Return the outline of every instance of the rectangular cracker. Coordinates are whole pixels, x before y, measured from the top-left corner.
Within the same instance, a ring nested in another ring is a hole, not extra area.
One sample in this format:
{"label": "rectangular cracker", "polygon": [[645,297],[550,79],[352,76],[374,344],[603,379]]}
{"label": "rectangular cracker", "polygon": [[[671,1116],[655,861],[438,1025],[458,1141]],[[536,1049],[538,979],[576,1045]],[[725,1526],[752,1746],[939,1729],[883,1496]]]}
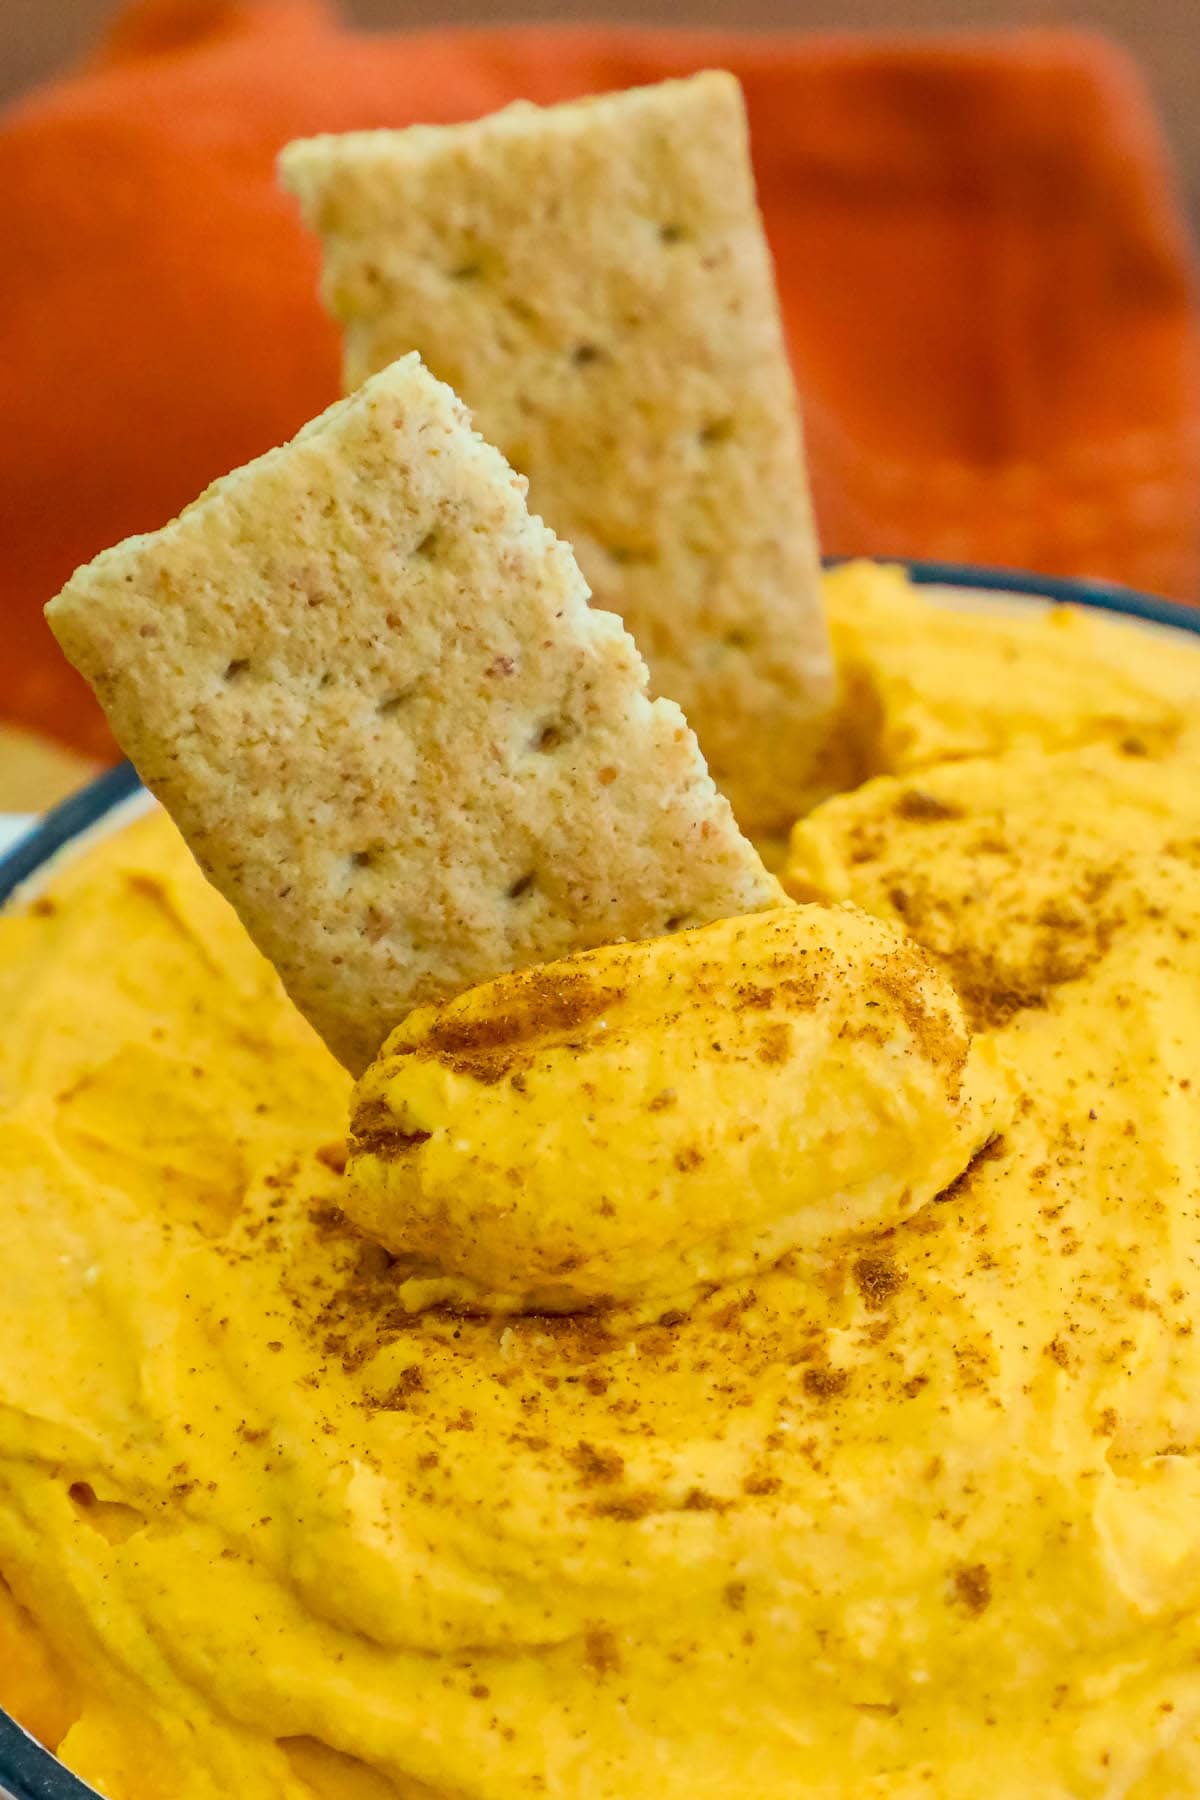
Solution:
{"label": "rectangular cracker", "polygon": [[712,771],[746,830],[765,835],[786,829],[797,813],[834,684],[797,411],[765,236],[757,209],[741,88],[730,74],[714,73],[546,109],[523,103],[470,124],[329,136],[293,143],[281,156],[281,178],[324,243],[323,298],[343,327],[348,387],[412,348],[471,405],[481,430],[530,481],[531,505],[571,542],[598,604],[621,615],[648,661],[654,690],[678,700],[696,730]]}
{"label": "rectangular cracker", "polygon": [[63,650],[94,687],[120,743],[332,1051],[357,1074],[412,1005],[456,992],[503,971],[618,938],[635,938],[778,903],[782,893],[738,831],[677,706],[646,698],[646,666],[617,618],[594,610],[569,548],[526,511],[523,482],[473,430],[465,407],[410,354],[303,429],[294,441],[218,482],[163,530],[119,544],[76,573],[46,613]]}

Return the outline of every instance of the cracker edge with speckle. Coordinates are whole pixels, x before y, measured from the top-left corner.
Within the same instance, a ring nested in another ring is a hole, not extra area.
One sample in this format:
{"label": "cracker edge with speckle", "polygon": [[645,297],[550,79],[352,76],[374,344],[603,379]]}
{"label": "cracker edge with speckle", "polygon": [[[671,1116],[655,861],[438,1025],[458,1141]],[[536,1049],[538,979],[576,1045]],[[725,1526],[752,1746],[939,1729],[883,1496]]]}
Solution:
{"label": "cracker edge with speckle", "polygon": [[736,827],[676,706],[646,699],[646,668],[617,620],[593,609],[569,548],[526,511],[523,482],[476,433],[461,402],[409,355],[305,427],[293,441],[217,482],[163,530],[125,541],[77,572],[46,612],[64,652],[95,689],[121,746],[176,822],[205,873],[232,904],[304,1013],[347,1067],[359,1073],[393,1026],[417,1003],[445,997],[501,972],[589,946],[780,903],[781,891]]}

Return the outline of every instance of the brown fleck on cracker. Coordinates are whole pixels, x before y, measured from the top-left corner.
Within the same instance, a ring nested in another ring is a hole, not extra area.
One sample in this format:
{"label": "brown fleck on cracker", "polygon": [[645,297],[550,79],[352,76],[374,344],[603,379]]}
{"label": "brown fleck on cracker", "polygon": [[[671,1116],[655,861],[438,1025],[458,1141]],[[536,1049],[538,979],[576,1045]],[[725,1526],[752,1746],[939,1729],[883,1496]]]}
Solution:
{"label": "brown fleck on cracker", "polygon": [[523,103],[471,124],[329,136],[292,144],[281,158],[282,178],[325,245],[324,299],[344,328],[348,387],[412,348],[475,409],[479,427],[530,480],[531,504],[571,542],[597,602],[622,616],[646,656],[655,690],[678,700],[696,729],[713,773],[746,829],[762,834],[788,828],[805,802],[820,725],[832,703],[833,681],[797,414],[767,247],[756,204],[741,91],[732,75],[715,73],[547,109]]}
{"label": "brown fleck on cracker", "polygon": [[447,996],[499,973],[588,946],[779,903],[780,891],[736,828],[677,706],[645,697],[646,668],[618,619],[592,610],[570,550],[526,510],[523,483],[473,430],[465,407],[409,355],[307,426],[293,442],[218,482],[163,531],[129,540],[78,571],[46,613],[63,649],[95,688],[120,742],[317,1029],[349,1069],[361,1072],[389,1030],[417,1003]]}

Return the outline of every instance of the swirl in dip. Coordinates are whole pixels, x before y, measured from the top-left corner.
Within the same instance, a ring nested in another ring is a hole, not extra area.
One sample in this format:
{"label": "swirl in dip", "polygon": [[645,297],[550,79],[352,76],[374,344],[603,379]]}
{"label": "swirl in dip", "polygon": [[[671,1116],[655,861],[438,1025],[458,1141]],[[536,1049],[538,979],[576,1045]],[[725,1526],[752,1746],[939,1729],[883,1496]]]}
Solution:
{"label": "swirl in dip", "polygon": [[858,565],[828,579],[845,703],[786,859],[785,884],[800,906],[510,977],[404,1022],[355,1094],[159,815],[86,853],[0,929],[4,1301],[0,1331],[0,1700],[112,1800],[555,1795],[601,1800],[947,1795],[969,1800],[1200,1795],[1200,1354],[1193,1328],[1200,1277],[1200,765],[1194,715],[1200,660],[1172,645],[1065,613],[1023,619],[945,614],[890,572]]}

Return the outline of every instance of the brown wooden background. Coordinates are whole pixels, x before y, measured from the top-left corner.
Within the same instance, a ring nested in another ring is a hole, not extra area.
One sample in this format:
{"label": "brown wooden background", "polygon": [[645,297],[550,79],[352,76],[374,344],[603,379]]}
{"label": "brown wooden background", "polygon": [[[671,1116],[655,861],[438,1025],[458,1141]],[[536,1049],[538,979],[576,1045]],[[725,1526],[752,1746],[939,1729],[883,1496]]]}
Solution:
{"label": "brown wooden background", "polygon": [[[921,30],[1025,24],[1083,24],[1107,30],[1137,54],[1149,77],[1176,152],[1193,217],[1200,222],[1200,0],[1026,0],[606,0],[342,0],[346,16],[366,25],[428,26],[436,23],[559,18],[601,18],[783,29]],[[84,49],[113,9],[113,0],[0,0],[0,99],[15,94]]]}

